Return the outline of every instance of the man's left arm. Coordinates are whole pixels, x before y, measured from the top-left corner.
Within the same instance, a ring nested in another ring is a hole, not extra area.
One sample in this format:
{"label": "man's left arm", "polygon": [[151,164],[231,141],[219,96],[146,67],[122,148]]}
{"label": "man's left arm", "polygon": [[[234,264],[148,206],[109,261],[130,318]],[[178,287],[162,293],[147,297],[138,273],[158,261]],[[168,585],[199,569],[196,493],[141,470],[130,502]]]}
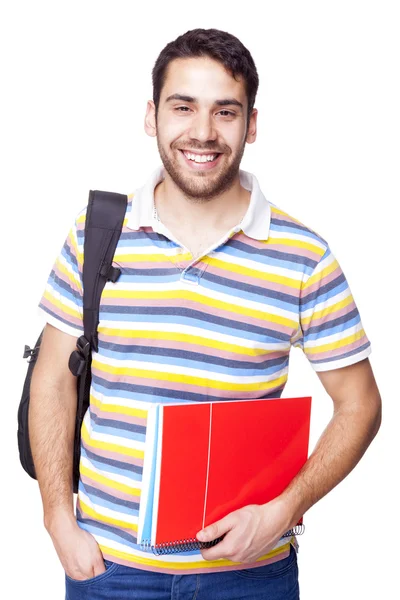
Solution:
{"label": "man's left arm", "polygon": [[264,505],[250,505],[231,513],[219,521],[203,529],[204,535],[197,534],[198,539],[202,541],[212,540],[225,534],[224,539],[215,546],[201,551],[203,558],[207,560],[215,560],[225,558],[235,562],[254,562],[273,548],[284,533],[294,527],[307,510],[328,493],[350,473],[362,457],[378,431],[381,423],[381,399],[369,360],[369,358],[342,368],[317,373],[325,389],[333,401],[334,409],[333,416],[316,444],[315,448],[303,467],[280,496]]}

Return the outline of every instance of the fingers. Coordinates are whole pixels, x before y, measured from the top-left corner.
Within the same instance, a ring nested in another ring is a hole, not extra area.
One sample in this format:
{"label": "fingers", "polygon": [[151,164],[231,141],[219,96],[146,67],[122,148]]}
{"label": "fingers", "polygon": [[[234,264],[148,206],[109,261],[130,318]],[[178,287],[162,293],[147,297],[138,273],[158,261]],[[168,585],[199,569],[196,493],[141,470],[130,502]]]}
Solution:
{"label": "fingers", "polygon": [[101,574],[106,571],[106,567],[103,559],[99,560],[101,561],[96,561],[96,562],[93,567],[94,574],[94,578],[95,577]]}
{"label": "fingers", "polygon": [[214,540],[221,537],[233,528],[236,524],[237,520],[233,512],[228,515],[219,521],[218,521],[208,526],[202,530],[197,533],[197,538],[199,541],[206,542]]}
{"label": "fingers", "polygon": [[211,561],[217,560],[222,558],[229,560],[233,560],[234,549],[230,540],[229,536],[225,536],[223,540],[211,548],[203,549],[201,551],[202,556],[204,560]]}

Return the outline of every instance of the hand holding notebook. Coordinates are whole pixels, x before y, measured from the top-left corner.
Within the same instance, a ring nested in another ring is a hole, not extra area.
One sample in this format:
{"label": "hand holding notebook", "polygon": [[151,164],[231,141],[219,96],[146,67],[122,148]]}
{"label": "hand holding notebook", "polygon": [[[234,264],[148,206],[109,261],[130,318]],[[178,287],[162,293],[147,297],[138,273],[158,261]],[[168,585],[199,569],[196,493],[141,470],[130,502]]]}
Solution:
{"label": "hand holding notebook", "polygon": [[[205,542],[215,539],[221,539],[218,543],[209,548],[201,549],[201,553],[204,559],[210,561],[225,559],[235,562],[255,563],[261,557],[269,553],[276,545],[286,531],[289,511],[289,507],[284,507],[279,498],[262,505],[248,505],[229,514],[215,523],[207,527],[198,534],[197,538]],[[199,536],[203,531],[208,532],[207,536]]]}
{"label": "hand holding notebook", "polygon": [[197,531],[215,522],[236,510],[250,504],[259,505],[266,504],[280,495],[307,460],[311,397],[181,404],[177,405],[155,405],[149,414],[143,479],[145,494],[140,503],[138,541],[145,547],[151,547],[158,553],[179,551],[212,546],[214,542],[200,543],[196,538]]}

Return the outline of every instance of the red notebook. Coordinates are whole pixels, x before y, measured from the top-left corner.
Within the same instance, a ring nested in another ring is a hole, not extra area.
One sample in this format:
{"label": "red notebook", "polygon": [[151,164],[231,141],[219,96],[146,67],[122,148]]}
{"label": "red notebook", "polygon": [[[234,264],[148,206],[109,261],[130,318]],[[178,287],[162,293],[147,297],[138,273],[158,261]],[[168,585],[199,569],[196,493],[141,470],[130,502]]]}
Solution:
{"label": "red notebook", "polygon": [[144,493],[141,499],[139,519],[139,542],[163,553],[163,549],[178,551],[202,547],[195,537],[199,530],[237,509],[249,504],[263,504],[280,495],[307,460],[309,440],[311,397],[298,397],[260,400],[226,401],[172,405],[158,405],[148,423],[143,480]]}

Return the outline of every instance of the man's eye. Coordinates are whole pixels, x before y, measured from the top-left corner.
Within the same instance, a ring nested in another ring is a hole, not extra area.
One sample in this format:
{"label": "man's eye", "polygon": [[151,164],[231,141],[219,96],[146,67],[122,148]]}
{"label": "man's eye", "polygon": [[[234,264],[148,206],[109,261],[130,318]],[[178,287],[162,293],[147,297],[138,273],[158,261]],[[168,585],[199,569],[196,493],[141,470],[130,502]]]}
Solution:
{"label": "man's eye", "polygon": [[[230,116],[234,117],[235,115],[236,114],[232,112],[227,110],[222,110],[218,112],[224,117],[230,117]],[[190,111],[190,108],[186,106],[180,106],[175,108],[175,111],[182,112],[186,112]]]}

